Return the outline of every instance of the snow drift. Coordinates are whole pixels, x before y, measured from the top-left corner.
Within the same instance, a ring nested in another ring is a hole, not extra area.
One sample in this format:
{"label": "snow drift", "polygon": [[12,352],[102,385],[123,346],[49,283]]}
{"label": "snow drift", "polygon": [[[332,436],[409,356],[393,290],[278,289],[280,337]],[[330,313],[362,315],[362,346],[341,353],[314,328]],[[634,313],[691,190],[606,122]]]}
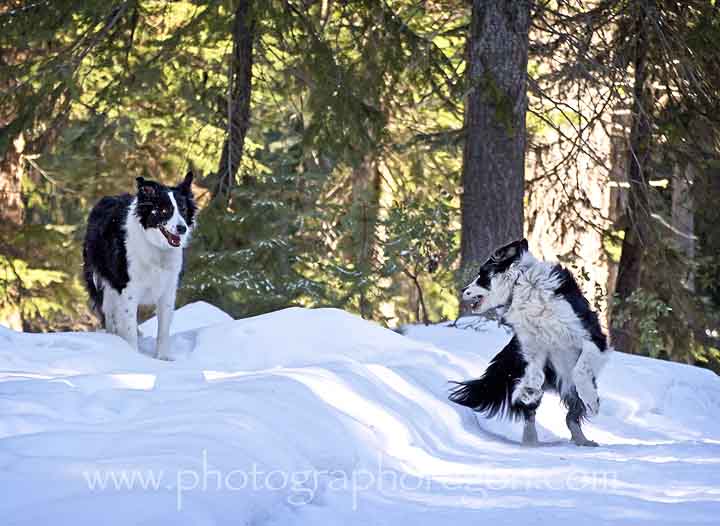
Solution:
{"label": "snow drift", "polygon": [[601,411],[585,428],[588,437],[602,443],[599,449],[580,449],[569,443],[560,401],[547,395],[538,414],[539,437],[548,445],[533,450],[519,446],[520,424],[485,420],[447,401],[448,381],[479,376],[491,357],[510,338],[504,330],[491,324],[478,331],[437,326],[408,328],[403,336],[339,310],[294,308],[236,322],[212,305],[196,302],[177,311],[172,330],[174,363],[151,360],[156,321],[142,324],[141,353],[132,352],[120,338],[102,333],[23,334],[0,328],[0,510],[3,524],[183,524],[194,525],[234,524],[476,524],[479,520],[499,524],[553,524],[560,520],[578,520],[590,524],[716,524],[720,509],[720,380],[711,371],[616,353],[600,379]]}

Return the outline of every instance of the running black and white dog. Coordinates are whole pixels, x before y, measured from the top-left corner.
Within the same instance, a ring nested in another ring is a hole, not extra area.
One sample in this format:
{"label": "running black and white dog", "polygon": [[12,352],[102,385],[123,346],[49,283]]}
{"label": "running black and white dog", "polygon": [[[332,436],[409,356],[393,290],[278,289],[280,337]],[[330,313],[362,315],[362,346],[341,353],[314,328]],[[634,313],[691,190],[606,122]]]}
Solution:
{"label": "running black and white dog", "polygon": [[598,413],[599,403],[596,380],[611,351],[596,314],[591,308],[571,273],[560,265],[539,261],[529,252],[527,240],[523,239],[497,249],[482,266],[476,279],[462,290],[462,300],[472,303],[474,312],[483,313],[500,308],[503,320],[514,332],[513,338],[493,359],[481,378],[459,383],[450,396],[451,401],[472,408],[488,417],[503,416],[524,420],[523,443],[536,444],[535,412],[546,389],[557,391],[568,410],[566,421],[574,444],[585,446],[598,446],[582,434],[581,423],[584,417]]}
{"label": "running black and white dog", "polygon": [[107,331],[123,338],[136,350],[138,341],[137,312],[139,305],[155,305],[158,318],[156,358],[169,360],[169,331],[175,306],[176,292],[183,263],[183,251],[189,240],[196,210],[191,187],[193,174],[189,172],[177,187],[168,187],[153,181],[137,178],[137,195],[105,196],[93,208],[89,216],[83,251],[85,283],[94,309]]}

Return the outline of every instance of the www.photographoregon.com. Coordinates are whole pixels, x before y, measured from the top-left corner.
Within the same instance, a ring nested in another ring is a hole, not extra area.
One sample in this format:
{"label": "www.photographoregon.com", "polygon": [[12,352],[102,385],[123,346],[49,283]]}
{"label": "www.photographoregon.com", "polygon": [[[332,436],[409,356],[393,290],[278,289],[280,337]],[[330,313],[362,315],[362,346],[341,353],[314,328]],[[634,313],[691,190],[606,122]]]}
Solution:
{"label": "www.photographoregon.com", "polygon": [[333,469],[284,470],[263,468],[257,462],[240,469],[222,469],[212,464],[207,449],[200,453],[200,461],[197,467],[174,470],[133,468],[85,470],[82,474],[90,491],[106,492],[117,491],[174,491],[177,511],[182,511],[185,505],[184,498],[190,492],[283,492],[287,503],[295,507],[312,503],[319,495],[331,492],[345,493],[350,499],[350,505],[354,511],[359,508],[361,495],[365,492],[376,492],[386,496],[411,491],[425,491],[430,495],[434,489],[442,489],[445,496],[450,492],[469,504],[481,507],[482,501],[495,492],[552,491],[581,491],[606,490],[616,484],[617,476],[615,472],[577,470],[546,477],[499,474],[492,469],[484,473],[455,475],[449,474],[417,475],[387,468],[380,454],[374,466],[349,470]]}

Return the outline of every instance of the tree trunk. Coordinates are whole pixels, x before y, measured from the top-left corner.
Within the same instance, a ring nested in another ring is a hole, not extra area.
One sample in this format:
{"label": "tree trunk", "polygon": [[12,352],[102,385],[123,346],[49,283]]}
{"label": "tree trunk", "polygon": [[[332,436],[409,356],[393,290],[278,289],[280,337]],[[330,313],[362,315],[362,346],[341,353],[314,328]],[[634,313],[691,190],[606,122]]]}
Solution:
{"label": "tree trunk", "polygon": [[522,0],[473,0],[471,30],[467,47],[469,92],[465,109],[465,141],[463,171],[461,266],[465,268],[485,259],[495,247],[523,236],[524,157],[526,142],[526,118],[527,100],[526,91],[530,11],[530,2]]}
{"label": "tree trunk", "polygon": [[[352,210],[354,227],[353,236],[353,248],[356,268],[364,275],[368,275],[373,271],[372,267],[375,260],[377,246],[376,239],[376,232],[380,198],[381,180],[377,164],[371,154],[367,154],[361,163],[353,169],[352,178]],[[359,310],[362,318],[372,318],[372,306],[366,296],[366,289],[363,285],[360,290]]]}
{"label": "tree trunk", "polygon": [[[24,175],[24,165],[22,156],[26,148],[25,136],[20,133],[15,136],[10,136],[4,152],[0,150],[0,258],[6,257],[13,258],[14,247],[8,246],[8,240],[13,239],[23,225],[25,218],[25,209],[22,192],[22,183]],[[5,304],[5,316],[0,319],[0,325],[4,325],[16,330],[23,330],[23,320],[19,306],[15,308],[22,290],[14,289],[12,297],[0,298],[0,303]],[[0,105],[0,131],[7,128],[12,121],[17,117],[17,109],[11,104]],[[0,67],[5,67],[15,60],[14,50],[7,48],[0,50]],[[16,82],[14,78],[6,77],[0,80],[0,93],[8,92],[15,87]],[[8,308],[10,304],[14,305],[12,309]],[[0,275],[0,281],[5,278]],[[5,262],[0,262],[4,266]]]}
{"label": "tree trunk", "polygon": [[[621,306],[640,285],[643,255],[650,242],[651,224],[648,176],[646,166],[650,152],[650,126],[649,113],[652,109],[648,81],[647,57],[648,53],[647,14],[647,6],[644,1],[638,7],[634,56],[634,77],[632,119],[628,159],[628,180],[629,186],[626,213],[627,224],[625,231],[615,290],[615,297]],[[627,321],[623,326],[612,324],[612,337],[614,345],[619,349],[628,352],[633,352],[632,323]]]}
{"label": "tree trunk", "polygon": [[218,169],[216,185],[211,189],[213,199],[220,197],[227,198],[235,180],[242,157],[245,138],[249,127],[252,79],[253,47],[256,23],[252,0],[239,0],[235,13],[232,31],[233,41],[233,50],[228,77],[228,92],[227,111],[228,115],[227,132]]}
{"label": "tree trunk", "polygon": [[[11,248],[5,245],[5,240],[16,235],[24,222],[24,203],[22,197],[23,164],[22,157],[25,144],[22,134],[9,144],[4,156],[0,160],[0,257],[13,257],[8,252]],[[5,305],[6,315],[0,319],[0,324],[15,330],[23,330],[23,320],[21,310],[18,305],[22,294],[21,288],[14,288],[11,301],[12,309]],[[3,298],[3,304],[10,298]],[[0,275],[0,280],[4,279]]]}
{"label": "tree trunk", "polygon": [[692,194],[692,183],[696,179],[695,168],[691,162],[684,166],[676,165],[674,169],[672,184],[672,224],[674,231],[674,242],[679,253],[686,259],[687,263],[682,265],[688,272],[682,279],[689,291],[694,291],[694,276],[692,270],[692,265],[695,255],[694,214],[694,202]]}
{"label": "tree trunk", "polygon": [[23,172],[22,155],[26,144],[22,134],[10,142],[4,156],[0,160],[0,224],[4,227],[17,228],[23,224],[24,214],[24,204],[22,198],[22,176]]}

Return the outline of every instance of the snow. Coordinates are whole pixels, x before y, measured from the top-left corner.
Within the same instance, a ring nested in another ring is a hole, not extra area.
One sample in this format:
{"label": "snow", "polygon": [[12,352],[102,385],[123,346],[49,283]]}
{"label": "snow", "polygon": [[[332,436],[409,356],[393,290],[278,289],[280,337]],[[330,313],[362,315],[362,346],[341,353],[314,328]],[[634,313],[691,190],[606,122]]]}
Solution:
{"label": "snow", "polygon": [[598,449],[571,446],[558,398],[547,395],[537,417],[542,447],[529,449],[518,444],[521,424],[486,420],[447,401],[448,381],[478,376],[510,335],[490,322],[479,329],[411,326],[404,336],[339,310],[294,308],[238,321],[209,304],[193,303],[178,310],[172,329],[174,363],[152,360],[155,320],[142,324],[141,353],[133,352],[120,338],[102,333],[21,334],[0,327],[0,513],[2,524],[343,525],[542,524],[572,519],[587,524],[717,524],[720,511],[720,379],[709,370],[616,353],[600,378],[601,412],[585,427],[587,436],[602,443]]}

